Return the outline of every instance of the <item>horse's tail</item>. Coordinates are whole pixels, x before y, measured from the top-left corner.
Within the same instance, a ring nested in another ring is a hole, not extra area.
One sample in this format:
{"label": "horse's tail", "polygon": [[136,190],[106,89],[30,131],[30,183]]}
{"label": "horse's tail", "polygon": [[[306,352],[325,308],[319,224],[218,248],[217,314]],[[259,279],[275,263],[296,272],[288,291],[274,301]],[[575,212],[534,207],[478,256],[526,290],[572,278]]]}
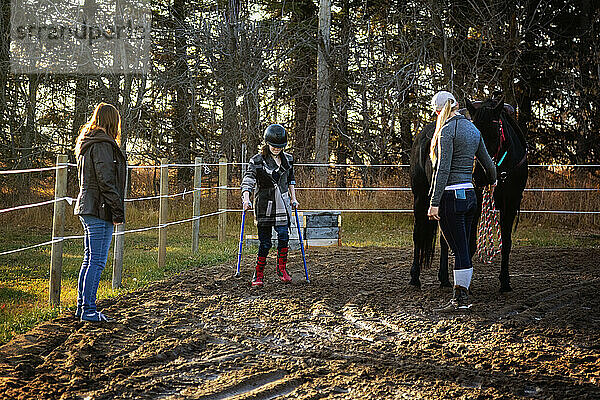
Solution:
{"label": "horse's tail", "polygon": [[415,221],[413,233],[413,237],[415,248],[415,260],[421,269],[430,268],[432,264],[435,251],[435,245],[437,237],[438,224],[437,221],[430,221],[428,218],[426,213],[422,213],[418,217],[415,212]]}
{"label": "horse's tail", "polygon": [[413,242],[414,244],[414,256],[412,270],[431,267],[435,250],[435,244],[437,236],[438,225],[437,221],[430,221],[427,215],[429,204],[429,198],[428,193],[430,186],[430,181],[428,172],[431,168],[431,164],[429,160],[429,148],[431,137],[435,129],[435,121],[424,127],[422,131],[416,137],[411,149],[410,166],[411,185],[414,201],[413,205],[414,217]]}

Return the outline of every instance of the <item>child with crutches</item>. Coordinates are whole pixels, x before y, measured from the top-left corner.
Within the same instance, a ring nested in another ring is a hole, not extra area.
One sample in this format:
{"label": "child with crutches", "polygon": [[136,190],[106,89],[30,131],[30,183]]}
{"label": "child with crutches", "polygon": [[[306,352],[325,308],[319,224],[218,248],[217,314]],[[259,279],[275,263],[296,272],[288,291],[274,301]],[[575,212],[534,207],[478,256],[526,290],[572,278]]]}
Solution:
{"label": "child with crutches", "polygon": [[262,286],[267,255],[272,245],[271,236],[273,226],[277,234],[278,249],[277,266],[276,270],[279,277],[283,282],[288,283],[292,280],[286,269],[288,252],[289,228],[292,215],[292,207],[297,208],[299,204],[296,198],[294,189],[295,181],[293,166],[293,156],[282,151],[287,143],[287,133],[283,126],[275,123],[265,128],[264,137],[265,144],[262,151],[251,158],[241,186],[244,212],[253,207],[250,198],[250,193],[254,191],[254,210],[255,222],[258,228],[259,246],[256,268],[252,282],[252,286]]}

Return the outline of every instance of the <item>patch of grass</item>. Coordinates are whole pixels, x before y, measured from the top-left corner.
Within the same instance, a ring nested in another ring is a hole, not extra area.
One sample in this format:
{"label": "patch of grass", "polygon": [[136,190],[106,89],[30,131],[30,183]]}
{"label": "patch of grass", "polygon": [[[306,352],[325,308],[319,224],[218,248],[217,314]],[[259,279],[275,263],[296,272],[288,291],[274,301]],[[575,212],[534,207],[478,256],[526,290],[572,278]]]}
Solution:
{"label": "patch of grass", "polygon": [[600,247],[600,231],[578,229],[573,226],[545,226],[526,221],[519,224],[517,232],[513,233],[513,245],[517,245],[541,247]]}
{"label": "patch of grass", "polygon": [[24,307],[13,308],[8,310],[0,310],[0,344],[8,342],[15,334],[25,332],[29,330],[37,324],[41,322],[53,319],[59,315],[60,309],[47,306],[34,307],[36,308]]}
{"label": "patch of grass", "polygon": [[342,215],[342,241],[343,245],[364,247],[365,246],[398,247],[403,247],[412,245],[412,232],[413,220],[412,216],[391,213],[379,214],[358,214],[349,213]]}
{"label": "patch of grass", "polygon": [[[413,216],[409,214],[343,214],[342,219],[342,245],[357,246],[412,247]],[[513,246],[558,247],[600,247],[600,232],[596,229],[578,229],[574,226],[555,223],[540,224],[528,218],[528,215],[522,215],[516,232],[513,232]]]}
{"label": "patch of grass", "polygon": [[30,301],[35,297],[30,293],[21,289],[13,287],[0,287],[0,304],[5,304],[11,302],[16,303],[20,303],[24,301]]}
{"label": "patch of grass", "polygon": [[[63,262],[60,306],[52,308],[48,304],[49,268],[51,247],[47,246],[0,257],[0,344],[7,342],[16,334],[27,331],[37,323],[51,319],[66,309],[73,309],[76,303],[77,291],[77,281],[83,254],[83,244],[81,239],[67,240],[63,245]],[[237,255],[237,228],[231,222],[226,242],[218,242],[216,235],[216,217],[210,217],[201,224],[199,251],[193,255],[191,249],[191,232],[190,223],[168,227],[167,254],[166,265],[162,268],[157,267],[158,239],[158,232],[154,230],[125,235],[124,267],[122,289],[112,290],[112,266],[113,250],[112,245],[107,265],[102,274],[98,292],[98,299],[106,299],[144,286],[151,282],[163,279],[192,266],[213,265],[230,260],[234,260]],[[1,226],[0,235],[5,239],[0,245],[0,251],[14,249],[49,240],[46,230],[33,228],[17,229]],[[79,235],[82,233],[75,230],[64,235]],[[172,221],[179,216],[171,215]],[[135,229],[135,225],[126,229]]]}

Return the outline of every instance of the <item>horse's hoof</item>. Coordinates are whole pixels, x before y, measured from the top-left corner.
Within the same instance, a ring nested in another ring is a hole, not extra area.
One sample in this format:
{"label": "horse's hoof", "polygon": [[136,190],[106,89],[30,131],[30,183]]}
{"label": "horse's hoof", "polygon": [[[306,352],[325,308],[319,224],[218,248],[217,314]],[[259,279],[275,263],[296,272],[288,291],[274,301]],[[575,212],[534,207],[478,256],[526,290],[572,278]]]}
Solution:
{"label": "horse's hoof", "polygon": [[507,293],[512,291],[513,290],[510,284],[502,284],[500,288],[500,293]]}
{"label": "horse's hoof", "polygon": [[439,287],[440,289],[445,288],[451,288],[454,286],[448,281],[444,281],[440,283]]}
{"label": "horse's hoof", "polygon": [[409,285],[419,289],[421,288],[421,283],[419,278],[414,278],[414,277],[409,281]]}

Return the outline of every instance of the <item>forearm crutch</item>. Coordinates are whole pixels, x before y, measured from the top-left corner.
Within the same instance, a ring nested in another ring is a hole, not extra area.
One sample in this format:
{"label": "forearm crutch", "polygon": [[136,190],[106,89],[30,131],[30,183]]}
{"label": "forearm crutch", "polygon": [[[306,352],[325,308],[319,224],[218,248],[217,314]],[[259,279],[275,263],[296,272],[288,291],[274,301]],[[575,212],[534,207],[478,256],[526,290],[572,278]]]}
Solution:
{"label": "forearm crutch", "polygon": [[310,283],[309,277],[304,247],[303,242],[299,220],[297,208],[294,208],[295,212],[295,216],[297,225],[299,239],[300,245],[303,261],[305,273],[306,281]]}
{"label": "forearm crutch", "polygon": [[241,229],[239,245],[237,267],[236,272],[234,276],[237,278],[241,277],[240,276],[240,269],[242,253],[243,239],[245,220],[245,218],[246,210],[243,210],[241,224]]}

